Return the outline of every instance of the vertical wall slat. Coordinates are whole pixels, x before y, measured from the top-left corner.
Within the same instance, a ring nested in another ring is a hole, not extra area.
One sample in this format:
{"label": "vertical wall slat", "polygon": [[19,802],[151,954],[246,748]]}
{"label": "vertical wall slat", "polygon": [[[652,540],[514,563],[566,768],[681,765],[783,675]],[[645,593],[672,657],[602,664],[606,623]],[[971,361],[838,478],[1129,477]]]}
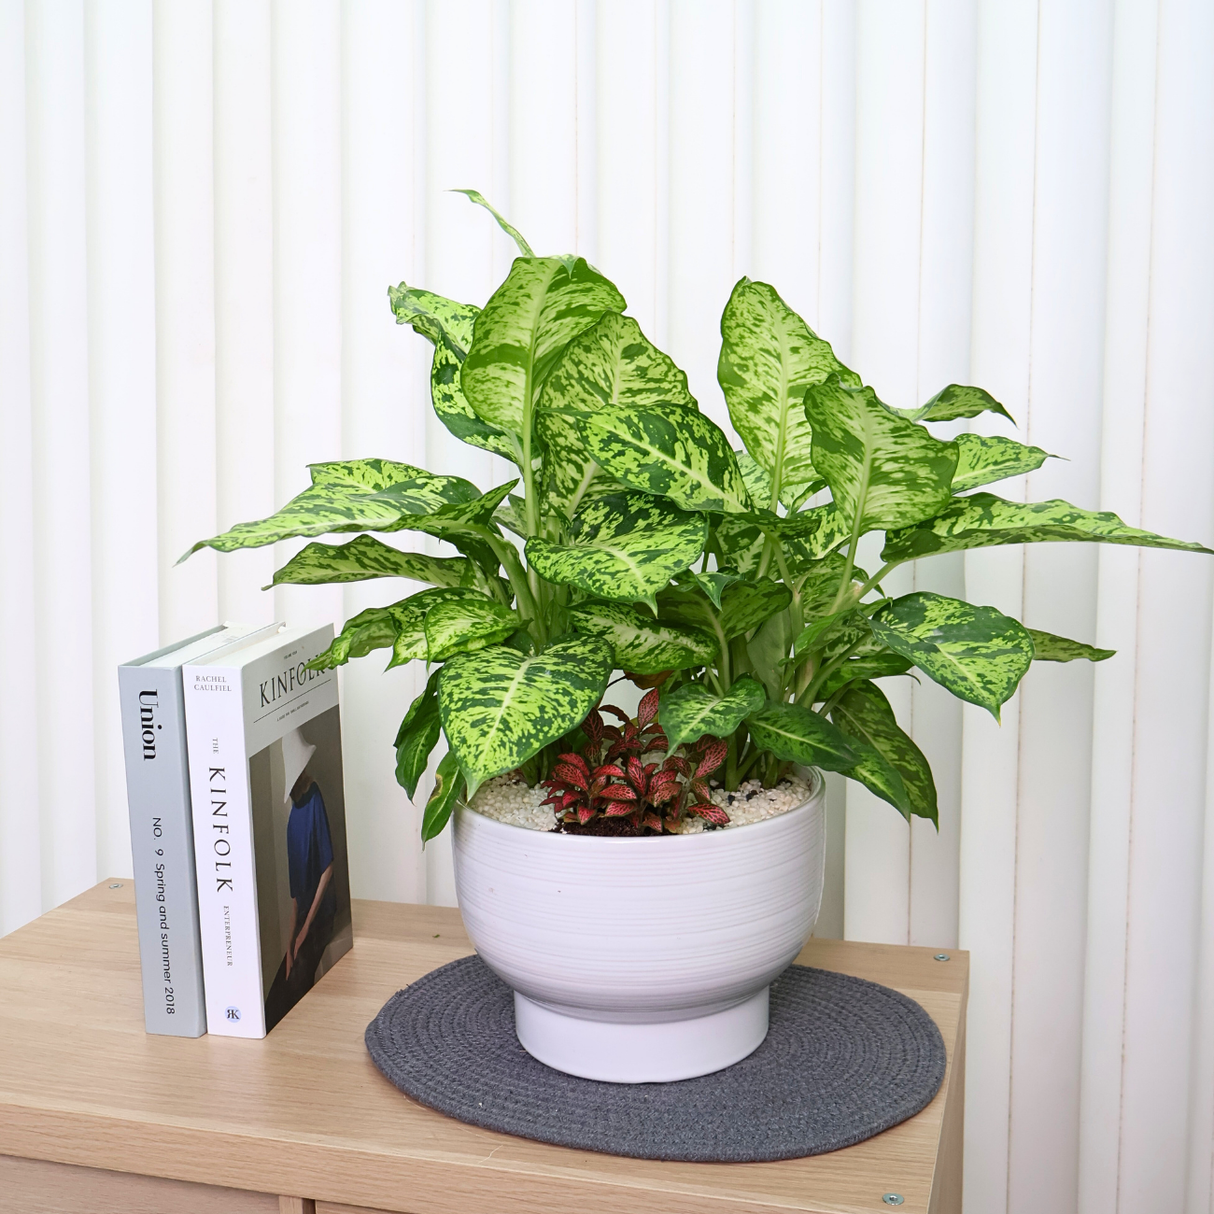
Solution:
{"label": "vertical wall slat", "polygon": [[29,690],[37,687],[36,634],[33,426],[32,420],[27,175],[25,12],[22,0],[0,1],[0,447],[6,454],[6,475],[0,479],[0,515],[6,540],[6,576],[0,580],[0,628],[5,636],[25,638],[25,643],[13,646],[5,664],[9,687],[26,689],[26,694],[0,695],[0,766],[9,776],[0,788],[0,935],[36,917],[43,910],[39,829],[40,801],[37,749],[38,713],[31,710]]}
{"label": "vertical wall slat", "polygon": [[163,644],[212,626],[218,617],[215,553],[205,549],[178,566],[177,559],[197,540],[217,533],[215,474],[216,459],[212,25],[211,3],[184,5],[155,0],[153,15],[153,130],[156,314],[156,346],[160,631]]}
{"label": "vertical wall slat", "polygon": [[87,129],[88,249],[87,296],[92,507],[90,540],[93,560],[93,663],[97,806],[97,868],[100,874],[123,871],[129,861],[130,841],[115,675],[116,664],[155,646],[158,630],[158,573],[154,249],[153,226],[153,160],[152,4],[97,0],[85,9],[85,60]]}
{"label": "vertical wall slat", "polygon": [[[95,762],[92,715],[93,692],[92,549],[88,522],[92,508],[87,296],[86,213],[87,201],[84,30],[83,4],[34,3],[27,8],[26,44],[30,371],[32,424],[36,679],[30,699],[38,714],[37,752],[40,769],[41,878],[44,908],[62,901],[96,878]],[[65,307],[64,283],[78,286],[70,305]]]}

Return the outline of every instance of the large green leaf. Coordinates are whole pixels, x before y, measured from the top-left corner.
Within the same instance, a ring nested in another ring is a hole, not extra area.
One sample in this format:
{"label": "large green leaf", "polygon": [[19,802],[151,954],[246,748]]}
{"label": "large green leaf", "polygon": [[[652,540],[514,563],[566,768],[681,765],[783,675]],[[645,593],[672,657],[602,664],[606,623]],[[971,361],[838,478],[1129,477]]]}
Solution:
{"label": "large green leaf", "polygon": [[474,320],[481,309],[402,284],[389,288],[389,300],[398,324],[408,324],[435,346],[430,375],[432,404],[437,415],[449,431],[464,442],[497,453],[518,463],[521,458],[520,445],[514,436],[481,420],[465,398],[460,383],[460,370],[472,341]]}
{"label": "large green leaf", "polygon": [[773,511],[786,486],[807,484],[816,478],[811,452],[812,432],[803,407],[807,387],[824,381],[832,372],[852,387],[860,387],[861,379],[836,359],[829,344],[817,336],[770,285],[743,278],[736,284],[721,319],[722,346],[718,364],[718,376],[734,426],[752,456],[769,474],[772,482],[768,497],[757,503]]}
{"label": "large green leaf", "polygon": [[576,631],[601,637],[612,645],[617,667],[633,674],[646,675],[704,665],[714,660],[719,650],[717,638],[704,631],[658,620],[625,604],[604,602],[587,602],[570,610],[571,623]]}
{"label": "large green leaf", "polygon": [[441,733],[441,722],[438,705],[437,683],[439,671],[435,670],[430,676],[424,691],[414,699],[401,724],[394,742],[397,757],[396,776],[398,782],[410,798],[414,797],[417,785]]}
{"label": "large green leaf", "polygon": [[[744,449],[734,451],[747,489],[752,501],[764,506],[772,500],[773,492],[772,475]],[[806,482],[785,482],[776,499],[791,513],[799,509],[803,501],[826,486],[825,480],[819,478]]]}
{"label": "large green leaf", "polygon": [[727,584],[721,593],[719,610],[715,607],[705,589],[696,581],[666,588],[657,597],[659,618],[714,633],[718,631],[728,640],[760,626],[791,603],[791,591],[781,583],[765,578],[756,582],[736,581]]}
{"label": "large green leaf", "polygon": [[481,420],[529,440],[533,411],[546,378],[565,345],[608,311],[622,311],[627,303],[614,285],[579,258],[569,267],[561,258],[516,258],[506,279],[474,321],[474,339],[461,371],[461,384],[467,400]]}
{"label": "large green leaf", "polygon": [[1058,499],[1028,504],[1007,501],[986,492],[956,499],[938,515],[916,526],[889,533],[881,556],[884,561],[903,561],[934,554],[997,545],[1043,542],[1097,542],[1211,553],[1211,549],[1195,542],[1180,541],[1128,526],[1114,513],[1086,511]]}
{"label": "large green leaf", "polygon": [[548,581],[575,586],[599,598],[623,602],[648,601],[678,573],[684,570],[701,555],[707,535],[707,522],[703,516],[681,511],[662,500],[633,492],[604,496],[584,505],[569,527],[568,543],[561,544],[535,536],[526,542],[525,551],[529,565]]}
{"label": "large green leaf", "polygon": [[620,482],[640,491],[666,496],[684,509],[731,513],[750,510],[751,503],[737,459],[722,430],[706,416],[691,408],[639,409],[612,405],[587,416],[581,420],[581,435],[592,458]]}
{"label": "large green leaf", "polygon": [[898,725],[892,709],[883,693],[873,683],[865,681],[850,688],[839,698],[831,713],[832,720],[850,737],[862,743],[868,752],[863,755],[859,764],[845,773],[850,777],[858,780],[907,816],[914,814],[938,824],[937,794],[929,764],[915,743]]}
{"label": "large green leaf", "polygon": [[720,696],[701,684],[686,684],[661,697],[658,719],[664,730],[671,750],[683,742],[696,740],[704,734],[728,738],[749,715],[764,704],[766,695],[761,684],[748,675],[736,680],[724,696]]}
{"label": "large green leaf", "polygon": [[468,197],[470,201],[488,211],[493,217],[504,232],[514,241],[522,256],[533,258],[534,254],[529,244],[518,230],[500,213],[488,202],[480,192],[473,189],[460,188],[452,191],[463,194]]}
{"label": "large green leaf", "polygon": [[1041,466],[1051,456],[1041,448],[1023,445],[1005,437],[963,433],[954,438],[959,452],[957,467],[952,479],[952,493],[957,494],[1010,477],[1025,474]]}
{"label": "large green leaf", "polygon": [[559,640],[537,655],[525,655],[505,646],[453,657],[443,666],[439,682],[439,700],[444,731],[467,781],[469,797],[487,779],[513,769],[580,723],[602,694],[614,665],[612,647],[600,638],[581,635]]}
{"label": "large green leaf", "polygon": [[[460,477],[435,475],[413,466],[375,458],[309,465],[313,484],[273,515],[261,520],[238,524],[226,532],[194,544],[180,560],[206,546],[224,552],[270,544],[286,539],[355,531],[396,531],[408,525],[401,516],[429,514],[451,506],[475,501],[482,496],[474,484]],[[389,503],[378,496],[390,487],[395,495]]]}
{"label": "large green leaf", "polygon": [[1034,659],[1039,661],[1066,662],[1083,659],[1093,662],[1105,661],[1115,655],[1116,651],[1098,648],[1087,644],[1038,630],[1028,629],[1034,645]]}
{"label": "large green leaf", "polygon": [[[724,565],[742,574],[754,573],[761,563],[766,537],[770,535],[778,539],[786,565],[793,576],[801,574],[815,562],[848,540],[850,531],[847,519],[837,511],[832,502],[784,517],[778,517],[768,512],[725,516],[714,520],[714,527]],[[769,561],[769,572],[778,571],[778,565],[773,556]]]}
{"label": "large green leaf", "polygon": [[340,632],[328,648],[309,663],[310,669],[323,670],[344,664],[350,659],[364,656],[377,648],[392,647],[393,653],[388,669],[401,665],[411,660],[428,656],[424,625],[427,613],[441,603],[460,601],[490,601],[475,589],[458,587],[423,591],[388,606],[368,608],[346,622]]}
{"label": "large green leaf", "polygon": [[435,526],[469,523],[479,525],[487,523],[518,481],[515,479],[468,500],[454,502],[431,511],[416,509],[407,486],[390,485],[374,495],[374,501],[399,506],[401,514],[396,528],[424,530],[432,519]]}
{"label": "large green leaf", "polygon": [[911,670],[914,663],[901,655],[887,650],[883,652],[847,659],[827,677],[816,693],[816,701],[821,702],[828,700],[839,690],[850,682],[902,675]]}
{"label": "large green leaf", "polygon": [[844,771],[855,766],[859,755],[840,730],[819,714],[799,705],[769,702],[746,721],[753,742],[759,749],[770,751],[779,759],[833,771]]}
{"label": "large green leaf", "polygon": [[985,708],[998,720],[1000,706],[1010,698],[1034,658],[1033,640],[1024,625],[991,607],[979,606],[928,592],[916,592],[899,598],[877,612],[869,622],[873,635],[880,642],[912,662],[929,677],[962,699]]}
{"label": "large green leaf", "polygon": [[594,480],[616,481],[600,469],[581,435],[581,421],[604,407],[657,410],[697,407],[688,389],[686,375],[644,337],[635,319],[607,311],[595,324],[568,343],[545,382],[536,419],[536,431],[544,452],[545,506],[571,517]]}
{"label": "large green leaf", "polygon": [[435,786],[425,806],[421,831],[423,844],[438,835],[445,827],[457,802],[465,792],[465,780],[454,754],[449,750],[440,761],[436,769]]}
{"label": "large green leaf", "polygon": [[853,388],[843,384],[836,374],[822,384],[809,387],[805,397],[805,410],[813,429],[813,459],[815,468],[828,481],[835,507],[844,518],[859,526],[859,532],[905,526],[935,515],[948,504],[958,457],[957,445],[935,439],[925,429],[888,409],[869,387]]}
{"label": "large green leaf", "polygon": [[383,577],[401,577],[438,586],[460,586],[471,564],[465,557],[438,558],[420,554],[403,552],[369,535],[363,534],[343,545],[332,545],[316,542],[307,545],[273,575],[272,585],[345,583]]}
{"label": "large green leaf", "polygon": [[436,604],[426,612],[423,625],[428,661],[437,662],[446,660],[458,653],[475,651],[504,640],[520,628],[523,622],[512,610],[488,598],[477,596]]}
{"label": "large green leaf", "polygon": [[1003,416],[1015,424],[1014,420],[1004,407],[982,388],[970,386],[951,384],[944,388],[921,407],[911,410],[899,410],[913,421],[943,421],[974,417],[984,412],[992,412]]}

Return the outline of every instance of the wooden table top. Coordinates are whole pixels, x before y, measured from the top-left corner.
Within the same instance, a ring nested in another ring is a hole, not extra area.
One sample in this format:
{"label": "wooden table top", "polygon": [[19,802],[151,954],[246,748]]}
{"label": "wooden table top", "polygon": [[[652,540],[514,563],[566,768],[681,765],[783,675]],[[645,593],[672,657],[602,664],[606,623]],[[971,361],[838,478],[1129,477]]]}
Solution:
{"label": "wooden table top", "polygon": [[287,1193],[389,1211],[452,1214],[638,1214],[765,1214],[788,1210],[856,1214],[890,1209],[880,1200],[887,1191],[904,1195],[904,1214],[928,1211],[968,987],[968,955],[954,951],[948,963],[935,962],[932,949],[813,940],[798,961],[884,983],[918,1000],[938,1023],[948,1048],[949,1072],[935,1100],[916,1117],[859,1145],[822,1156],[768,1164],[689,1164],[640,1161],[540,1144],[462,1124],[405,1098],[377,1072],[363,1045],[364,1028],[392,993],[425,973],[472,951],[456,909],[355,901],[355,946],[265,1040],[154,1037],[143,1031],[133,883],[114,878],[0,940],[0,1153],[275,1193]]}

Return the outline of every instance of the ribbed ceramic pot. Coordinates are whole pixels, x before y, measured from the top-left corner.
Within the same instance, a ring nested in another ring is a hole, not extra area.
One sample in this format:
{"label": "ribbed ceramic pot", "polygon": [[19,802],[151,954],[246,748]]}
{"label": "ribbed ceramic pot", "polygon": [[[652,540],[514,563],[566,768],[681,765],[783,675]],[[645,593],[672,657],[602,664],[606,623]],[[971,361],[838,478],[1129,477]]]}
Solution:
{"label": "ribbed ceramic pot", "polygon": [[454,818],[455,876],[460,909],[470,937],[483,961],[513,988],[518,1039],[535,1058],[566,1073],[612,1082],[670,1081],[713,1072],[744,1058],[762,1042],[768,1029],[768,985],[795,958],[810,936],[820,908],[825,858],[825,789],[820,773],[812,771],[809,800],[783,815],[745,826],[690,835],[618,838],[548,833],[507,825],[459,805]]}

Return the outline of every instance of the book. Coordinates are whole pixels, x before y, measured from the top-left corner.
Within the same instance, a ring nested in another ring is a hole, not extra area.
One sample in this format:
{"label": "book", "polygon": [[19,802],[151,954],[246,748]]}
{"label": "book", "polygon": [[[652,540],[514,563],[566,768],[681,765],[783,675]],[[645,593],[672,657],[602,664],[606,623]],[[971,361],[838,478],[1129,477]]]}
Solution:
{"label": "book", "polygon": [[317,629],[290,629],[232,653],[185,665],[183,679],[193,804],[197,889],[208,1033],[262,1038],[352,945],[337,671],[310,671],[306,664],[332,643],[332,626]]}
{"label": "book", "polygon": [[196,890],[196,877],[181,672],[182,663],[236,647],[276,629],[223,624],[118,667],[120,710],[126,777],[146,1031],[150,1033],[194,1037],[206,1032]]}

